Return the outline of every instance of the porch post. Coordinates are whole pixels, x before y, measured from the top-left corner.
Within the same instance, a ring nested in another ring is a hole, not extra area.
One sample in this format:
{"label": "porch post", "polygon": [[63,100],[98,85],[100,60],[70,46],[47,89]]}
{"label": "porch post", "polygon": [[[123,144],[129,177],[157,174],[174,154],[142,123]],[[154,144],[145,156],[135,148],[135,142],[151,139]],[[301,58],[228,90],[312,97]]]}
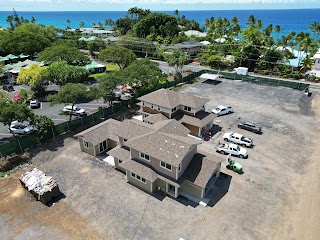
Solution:
{"label": "porch post", "polygon": [[178,196],[178,187],[175,187],[175,198],[179,197]]}

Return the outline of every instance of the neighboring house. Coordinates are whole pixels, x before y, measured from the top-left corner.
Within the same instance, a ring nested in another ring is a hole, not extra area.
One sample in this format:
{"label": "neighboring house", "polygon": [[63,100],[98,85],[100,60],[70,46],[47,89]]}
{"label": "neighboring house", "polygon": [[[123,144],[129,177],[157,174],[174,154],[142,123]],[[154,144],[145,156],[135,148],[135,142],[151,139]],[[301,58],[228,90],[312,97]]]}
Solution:
{"label": "neighboring house", "polygon": [[203,198],[213,185],[220,174],[221,162],[225,160],[220,155],[210,154],[197,148],[201,141],[188,137],[190,131],[174,119],[162,120],[151,124],[135,120],[127,120],[120,122],[110,119],[102,123],[76,135],[79,139],[80,145],[82,150],[94,156],[106,148],[110,147],[109,142],[111,140],[114,147],[116,138],[118,145],[106,153],[114,158],[116,169],[124,172],[129,183],[149,193],[159,190],[175,198],[180,195],[187,196],[192,195],[199,198]]}
{"label": "neighboring house", "polygon": [[152,124],[157,122],[166,118],[171,119],[175,119],[189,129],[192,135],[200,137],[206,130],[210,130],[212,128],[215,115],[211,113],[205,111],[205,104],[211,100],[208,99],[189,95],[165,89],[160,89],[137,99],[141,101],[140,105],[141,107],[140,111],[143,117],[143,121],[147,122]]}
{"label": "neighboring house", "polygon": [[112,30],[102,30],[95,29],[91,30],[88,30],[82,31],[82,35],[83,37],[90,36],[101,37],[105,37],[114,36],[114,31]]}
{"label": "neighboring house", "polygon": [[184,42],[171,45],[163,45],[163,49],[164,48],[168,51],[178,50],[183,51],[189,54],[190,55],[195,55],[200,52],[204,49],[206,45],[199,42],[195,42],[190,40],[191,41],[186,41]]}

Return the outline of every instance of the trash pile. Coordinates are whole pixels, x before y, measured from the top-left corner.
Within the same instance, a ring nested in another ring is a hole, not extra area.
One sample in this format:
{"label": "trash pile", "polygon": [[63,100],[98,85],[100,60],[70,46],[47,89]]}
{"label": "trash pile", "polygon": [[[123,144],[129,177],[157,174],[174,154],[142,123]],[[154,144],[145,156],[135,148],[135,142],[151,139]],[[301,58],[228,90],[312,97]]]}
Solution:
{"label": "trash pile", "polygon": [[33,170],[22,175],[21,174],[20,180],[21,184],[39,200],[45,204],[49,201],[52,197],[57,196],[61,193],[60,192],[58,185],[54,179],[50,176],[46,176],[44,172],[35,168]]}

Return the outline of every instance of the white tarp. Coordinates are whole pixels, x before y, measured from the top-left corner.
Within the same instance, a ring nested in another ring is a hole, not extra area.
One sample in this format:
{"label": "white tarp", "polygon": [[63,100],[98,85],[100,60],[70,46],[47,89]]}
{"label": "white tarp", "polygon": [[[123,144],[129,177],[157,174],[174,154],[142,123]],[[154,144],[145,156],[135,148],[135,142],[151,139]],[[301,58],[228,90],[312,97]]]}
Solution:
{"label": "white tarp", "polygon": [[215,80],[219,78],[221,76],[217,74],[211,74],[205,73],[201,75],[200,78],[208,79]]}

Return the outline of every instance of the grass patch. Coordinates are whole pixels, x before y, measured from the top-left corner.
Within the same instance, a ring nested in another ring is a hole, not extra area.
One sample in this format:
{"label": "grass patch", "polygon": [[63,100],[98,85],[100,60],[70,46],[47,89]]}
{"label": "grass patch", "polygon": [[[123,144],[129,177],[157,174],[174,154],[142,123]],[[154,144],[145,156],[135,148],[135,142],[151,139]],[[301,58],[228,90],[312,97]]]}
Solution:
{"label": "grass patch", "polygon": [[119,66],[116,64],[108,63],[103,64],[106,66],[108,72],[109,71],[114,71],[119,70]]}
{"label": "grass patch", "polygon": [[6,176],[9,176],[10,175],[10,171],[6,171],[8,172],[0,172],[0,178],[2,178]]}
{"label": "grass patch", "polygon": [[101,73],[91,74],[90,73],[89,78],[93,78],[97,79],[101,77],[105,76],[108,74],[105,72]]}

